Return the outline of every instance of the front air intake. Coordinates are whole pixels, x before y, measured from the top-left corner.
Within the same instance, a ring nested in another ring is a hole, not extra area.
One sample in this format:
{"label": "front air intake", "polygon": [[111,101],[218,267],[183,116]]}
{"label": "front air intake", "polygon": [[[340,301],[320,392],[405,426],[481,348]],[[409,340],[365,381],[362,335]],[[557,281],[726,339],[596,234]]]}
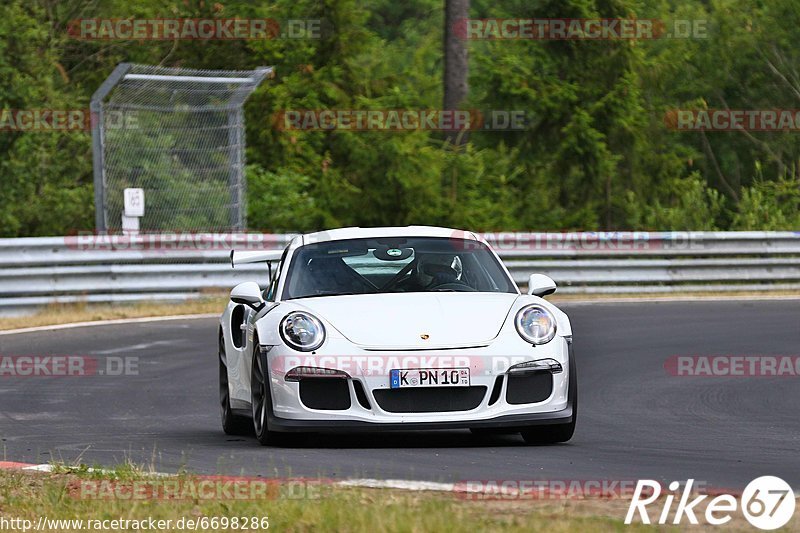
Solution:
{"label": "front air intake", "polygon": [[322,410],[345,410],[350,408],[351,404],[348,380],[323,377],[318,377],[314,378],[304,378],[299,381],[300,399],[303,404],[308,408]]}
{"label": "front air intake", "polygon": [[515,373],[510,373],[507,378],[508,380],[506,394],[506,401],[510,404],[520,404],[537,403],[545,401],[552,394],[553,386],[553,377],[550,371],[535,371],[537,372]]}
{"label": "front air intake", "polygon": [[373,389],[373,394],[378,404],[384,411],[396,413],[416,413],[465,411],[477,408],[483,400],[487,390],[487,386],[471,386],[467,387],[428,387],[401,389]]}

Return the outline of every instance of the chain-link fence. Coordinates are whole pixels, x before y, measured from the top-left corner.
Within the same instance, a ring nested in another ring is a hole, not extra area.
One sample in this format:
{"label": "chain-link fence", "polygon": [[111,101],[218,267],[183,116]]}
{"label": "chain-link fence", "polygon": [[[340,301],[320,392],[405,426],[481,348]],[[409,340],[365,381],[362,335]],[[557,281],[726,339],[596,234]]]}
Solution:
{"label": "chain-link fence", "polygon": [[140,231],[225,231],[246,229],[244,130],[243,104],[251,93],[272,70],[269,66],[250,71],[217,71],[120,64],[92,97],[94,171],[97,232],[116,232],[122,229],[123,193],[126,188],[139,188],[144,190],[145,212],[139,221]]}

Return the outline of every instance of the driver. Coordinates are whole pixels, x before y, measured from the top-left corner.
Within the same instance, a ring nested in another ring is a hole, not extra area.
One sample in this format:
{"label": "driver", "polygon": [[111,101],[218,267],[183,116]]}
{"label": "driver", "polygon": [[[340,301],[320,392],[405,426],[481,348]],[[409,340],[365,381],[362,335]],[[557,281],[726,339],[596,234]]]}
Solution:
{"label": "driver", "polygon": [[429,254],[420,254],[417,258],[414,277],[421,288],[428,289],[448,283],[457,283],[459,280],[459,274],[453,266],[456,262],[453,255],[443,254],[427,253]]}

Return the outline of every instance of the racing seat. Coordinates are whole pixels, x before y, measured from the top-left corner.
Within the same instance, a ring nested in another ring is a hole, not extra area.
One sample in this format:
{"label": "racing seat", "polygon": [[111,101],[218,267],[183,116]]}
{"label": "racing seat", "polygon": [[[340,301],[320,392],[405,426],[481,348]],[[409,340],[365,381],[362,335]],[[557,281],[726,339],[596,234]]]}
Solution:
{"label": "racing seat", "polygon": [[347,266],[340,257],[316,257],[311,260],[309,264],[309,271],[312,282],[311,293],[361,293],[366,292],[369,288],[364,280],[360,279],[357,273]]}

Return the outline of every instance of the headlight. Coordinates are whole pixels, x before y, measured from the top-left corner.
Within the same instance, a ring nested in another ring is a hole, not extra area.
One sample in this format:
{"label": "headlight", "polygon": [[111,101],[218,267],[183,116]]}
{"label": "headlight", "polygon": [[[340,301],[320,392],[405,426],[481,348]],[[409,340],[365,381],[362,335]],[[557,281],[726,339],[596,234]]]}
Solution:
{"label": "headlight", "polygon": [[556,331],[556,321],[552,314],[546,309],[538,305],[530,305],[520,309],[515,318],[515,326],[520,336],[525,340],[533,344],[545,344],[554,338]]}
{"label": "headlight", "polygon": [[279,328],[283,340],[291,347],[301,351],[313,351],[320,347],[324,341],[325,337],[325,330],[320,320],[312,315],[302,312],[292,312],[283,319]]}

